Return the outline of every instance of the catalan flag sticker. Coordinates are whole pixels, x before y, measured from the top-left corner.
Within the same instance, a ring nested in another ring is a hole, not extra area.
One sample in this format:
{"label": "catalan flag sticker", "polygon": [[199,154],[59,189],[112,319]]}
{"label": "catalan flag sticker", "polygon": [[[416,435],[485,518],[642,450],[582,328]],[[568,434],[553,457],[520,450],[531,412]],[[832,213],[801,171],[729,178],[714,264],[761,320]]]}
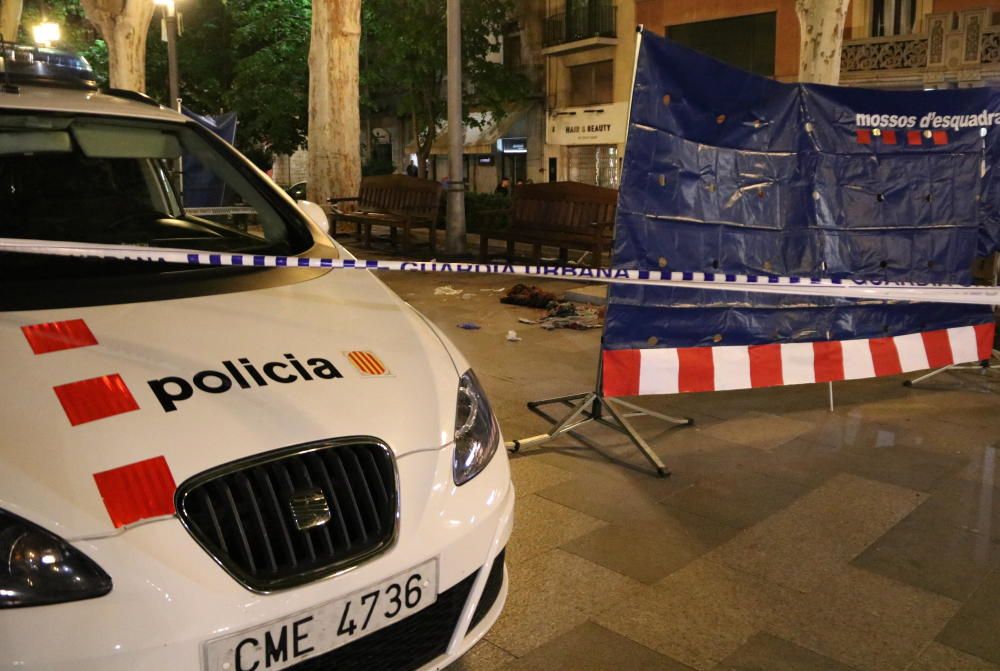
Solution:
{"label": "catalan flag sticker", "polygon": [[359,370],[363,377],[373,377],[386,376],[390,374],[388,370],[381,360],[374,353],[367,351],[352,351],[344,353],[346,356],[355,367]]}

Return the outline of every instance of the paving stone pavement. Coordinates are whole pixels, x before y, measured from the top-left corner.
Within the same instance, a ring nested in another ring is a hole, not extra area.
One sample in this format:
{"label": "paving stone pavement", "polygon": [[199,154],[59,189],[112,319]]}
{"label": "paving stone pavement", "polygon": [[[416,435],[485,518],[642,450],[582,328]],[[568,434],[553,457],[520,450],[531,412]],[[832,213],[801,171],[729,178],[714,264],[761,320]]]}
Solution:
{"label": "paving stone pavement", "polygon": [[[695,417],[695,426],[668,428],[654,419],[640,418],[634,422],[674,473],[668,480],[652,477],[645,461],[613,431],[583,429],[601,447],[602,455],[568,438],[512,456],[512,470],[519,501],[508,556],[511,584],[506,610],[482,642],[453,668],[468,671],[499,669],[653,669],[884,670],[1000,670],[1000,375],[944,374],[923,388],[904,388],[899,377],[835,384],[835,412],[829,412],[826,386],[816,385],[738,392],[641,398],[640,403],[663,413]],[[517,322],[540,311],[500,304],[495,290],[512,286],[511,279],[485,276],[385,274],[383,281],[437,324],[460,347],[485,384],[508,440],[544,432],[547,423],[526,409],[526,401],[593,389],[600,332],[550,331]],[[538,284],[558,294],[573,284],[547,280]],[[463,291],[455,296],[434,295],[443,284]],[[472,320],[482,329],[468,332],[455,326]],[[516,330],[522,341],[507,342],[506,331]]]}

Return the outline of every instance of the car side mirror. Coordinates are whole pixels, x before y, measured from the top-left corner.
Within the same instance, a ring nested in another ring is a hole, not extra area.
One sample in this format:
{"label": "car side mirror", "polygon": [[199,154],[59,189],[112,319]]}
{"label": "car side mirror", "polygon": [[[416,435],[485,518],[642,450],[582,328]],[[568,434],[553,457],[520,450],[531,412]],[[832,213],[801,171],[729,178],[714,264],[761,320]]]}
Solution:
{"label": "car side mirror", "polygon": [[299,200],[297,203],[299,207],[310,219],[314,223],[326,234],[330,235],[330,224],[326,213],[318,204],[305,200]]}

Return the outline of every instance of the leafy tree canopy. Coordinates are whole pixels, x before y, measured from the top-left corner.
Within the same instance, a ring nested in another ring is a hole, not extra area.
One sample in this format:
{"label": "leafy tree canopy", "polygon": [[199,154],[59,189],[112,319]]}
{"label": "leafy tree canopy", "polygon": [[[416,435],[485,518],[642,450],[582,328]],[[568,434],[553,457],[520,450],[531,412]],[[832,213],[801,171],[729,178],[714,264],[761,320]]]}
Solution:
{"label": "leafy tree canopy", "polygon": [[[202,114],[236,110],[241,121],[237,139],[240,150],[259,158],[264,153],[289,153],[305,143],[308,124],[308,58],[312,0],[196,0],[177,3],[183,15],[183,33],[178,44],[181,95],[186,106]],[[446,115],[446,0],[363,0],[361,69],[363,109],[368,112],[392,112],[410,120],[421,130],[419,152],[425,159]],[[499,36],[512,13],[512,0],[463,0],[464,109],[468,124],[478,123],[469,113],[487,111],[502,118],[507,103],[524,97],[529,90],[526,78],[501,64]],[[63,31],[62,47],[78,51],[92,63],[100,83],[107,84],[107,47],[84,16],[79,0],[25,0],[20,39],[30,43],[30,27],[44,18],[61,24]],[[162,102],[168,98],[166,45],[160,38],[160,15],[158,11],[151,24],[147,50],[147,93]]]}
{"label": "leafy tree canopy", "polygon": [[[446,39],[446,0],[363,0],[361,73],[363,94],[362,103],[370,111],[392,111],[414,122],[414,127],[421,130],[418,139],[418,153],[424,163],[447,112],[444,84],[447,66]],[[512,0],[462,0],[462,35],[464,91],[463,110],[466,123],[473,125],[481,123],[469,113],[489,111],[497,120],[505,115],[507,103],[527,97],[530,84],[521,73],[504,67],[499,57],[501,49],[500,37],[513,12]]]}
{"label": "leafy tree canopy", "polygon": [[[267,153],[290,153],[305,142],[308,108],[308,54],[311,14],[311,0],[201,0],[177,3],[183,18],[183,33],[178,42],[178,64],[181,96],[186,107],[202,114],[237,111],[240,121],[237,143],[242,151],[265,163]],[[86,18],[78,0],[25,0],[19,40],[31,44],[30,28],[44,18],[62,26],[61,47],[82,53],[94,68],[100,85],[108,84],[107,47]],[[159,11],[151,23],[147,51],[147,94],[166,103],[168,95],[167,45],[161,39]]]}

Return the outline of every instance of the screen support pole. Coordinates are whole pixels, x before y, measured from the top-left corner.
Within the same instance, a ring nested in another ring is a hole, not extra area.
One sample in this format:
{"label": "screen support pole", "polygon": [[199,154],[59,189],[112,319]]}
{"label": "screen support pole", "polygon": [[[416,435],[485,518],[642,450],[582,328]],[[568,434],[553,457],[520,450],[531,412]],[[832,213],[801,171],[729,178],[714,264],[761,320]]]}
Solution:
{"label": "screen support pole", "polygon": [[[902,384],[906,387],[911,387],[945,372],[970,371],[978,371],[984,376],[990,373],[997,373],[1000,368],[1000,350],[993,349],[989,359],[976,363],[954,364],[937,369],[911,380],[905,380]],[[995,253],[993,258],[992,281],[992,286],[1000,286],[1000,253]]]}
{"label": "screen support pole", "polygon": [[[626,436],[634,446],[651,464],[660,478],[670,476],[670,471],[648,443],[635,428],[630,419],[642,416],[655,418],[670,424],[684,426],[694,424],[693,419],[675,417],[652,411],[619,398],[605,396],[603,392],[603,363],[604,341],[603,336],[599,353],[596,385],[593,391],[527,402],[528,409],[554,424],[547,433],[508,442],[505,447],[516,454],[521,448],[543,444],[565,434],[574,438],[586,446],[599,452],[600,448],[594,442],[577,432],[578,428],[590,423],[595,422]],[[632,84],[632,91],[635,91],[635,81],[644,27],[638,26]],[[541,409],[549,405],[564,406],[568,412],[559,420]],[[628,117],[631,121],[631,95]]]}
{"label": "screen support pole", "polygon": [[[592,449],[601,451],[591,440],[578,433],[577,429],[591,422],[595,422],[623,434],[654,468],[658,477],[670,476],[670,471],[648,443],[635,428],[630,419],[639,416],[651,417],[680,427],[694,424],[694,419],[675,417],[653,411],[619,398],[604,396],[603,391],[603,343],[602,339],[595,390],[586,392],[528,402],[528,409],[554,424],[546,433],[508,442],[505,447],[515,454],[523,448],[542,444],[565,434],[571,436]],[[549,405],[563,405],[568,411],[560,420],[540,409]]]}

